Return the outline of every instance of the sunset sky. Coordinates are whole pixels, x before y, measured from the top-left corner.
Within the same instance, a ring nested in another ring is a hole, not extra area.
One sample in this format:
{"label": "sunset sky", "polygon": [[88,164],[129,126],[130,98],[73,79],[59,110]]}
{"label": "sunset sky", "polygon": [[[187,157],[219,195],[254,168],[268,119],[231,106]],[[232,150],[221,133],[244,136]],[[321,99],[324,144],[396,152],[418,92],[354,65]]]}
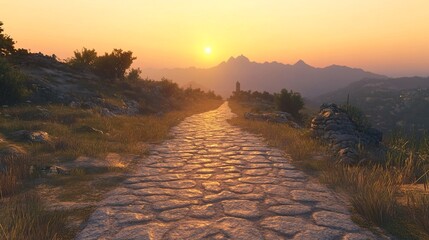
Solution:
{"label": "sunset sky", "polygon": [[16,46],[47,54],[55,54],[62,59],[71,57],[74,50],[84,47],[95,48],[99,53],[110,52],[114,47],[133,51],[137,59],[134,67],[148,68],[199,67],[203,68],[214,66],[230,57],[242,54],[256,62],[275,61],[286,63],[294,63],[300,59],[315,67],[322,67],[333,64],[345,65],[392,76],[413,75],[429,76],[429,0],[423,0],[275,0],[218,0],[212,1],[190,0],[38,0],[0,0],[0,19],[4,24],[5,32],[10,35],[18,42]]}

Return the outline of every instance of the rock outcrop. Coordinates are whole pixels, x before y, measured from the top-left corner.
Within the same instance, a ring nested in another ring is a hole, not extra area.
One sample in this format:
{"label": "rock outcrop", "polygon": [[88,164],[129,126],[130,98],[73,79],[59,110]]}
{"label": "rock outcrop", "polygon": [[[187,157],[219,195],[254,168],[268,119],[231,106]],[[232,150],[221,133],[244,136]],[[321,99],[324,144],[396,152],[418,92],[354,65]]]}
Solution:
{"label": "rock outcrop", "polygon": [[39,142],[44,143],[49,142],[51,141],[50,137],[48,133],[43,131],[34,131],[20,130],[15,132],[14,132],[11,134],[13,138],[17,140],[21,140],[33,142]]}
{"label": "rock outcrop", "polygon": [[311,120],[311,129],[314,137],[327,141],[331,144],[333,150],[337,153],[339,161],[349,164],[357,163],[360,161],[358,151],[359,145],[366,147],[378,147],[382,139],[382,133],[376,129],[372,128],[368,128],[364,130],[360,130],[357,124],[350,118],[346,112],[334,104],[323,104],[320,109],[320,111],[316,117]]}
{"label": "rock outcrop", "polygon": [[246,112],[244,115],[245,119],[252,120],[263,121],[277,123],[284,123],[289,125],[294,128],[301,128],[298,124],[293,121],[292,118],[291,114],[290,114],[286,112],[276,111],[276,112],[256,113]]}

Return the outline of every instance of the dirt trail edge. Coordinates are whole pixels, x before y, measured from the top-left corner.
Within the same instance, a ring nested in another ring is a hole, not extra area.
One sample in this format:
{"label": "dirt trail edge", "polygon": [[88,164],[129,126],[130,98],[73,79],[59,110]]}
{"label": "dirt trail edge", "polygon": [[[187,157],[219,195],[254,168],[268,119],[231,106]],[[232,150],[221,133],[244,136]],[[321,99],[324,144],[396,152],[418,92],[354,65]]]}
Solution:
{"label": "dirt trail edge", "polygon": [[234,116],[225,102],[219,109],[188,117],[171,131],[173,138],[153,148],[149,156],[142,159],[134,171],[120,187],[110,192],[91,216],[85,228],[77,235],[77,239],[239,239],[247,240],[260,239],[354,239],[378,239],[373,234],[352,222],[346,205],[331,191],[324,186],[310,181],[306,175],[290,164],[290,157],[282,151],[267,146],[261,138],[228,124],[226,120]]}

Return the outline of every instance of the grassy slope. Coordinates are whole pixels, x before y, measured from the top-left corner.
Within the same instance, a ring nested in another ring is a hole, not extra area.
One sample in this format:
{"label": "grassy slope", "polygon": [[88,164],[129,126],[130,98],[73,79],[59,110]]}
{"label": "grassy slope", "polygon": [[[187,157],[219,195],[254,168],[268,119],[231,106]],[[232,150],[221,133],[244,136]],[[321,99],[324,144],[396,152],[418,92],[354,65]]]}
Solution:
{"label": "grassy slope", "polygon": [[[358,166],[350,167],[334,164],[329,157],[326,146],[311,138],[307,130],[294,129],[286,125],[246,120],[243,116],[243,113],[250,110],[237,102],[231,101],[229,105],[233,112],[239,116],[230,120],[230,123],[253,133],[260,134],[272,145],[285,151],[292,155],[295,165],[310,174],[317,177],[324,183],[336,190],[348,195],[352,203],[355,221],[360,224],[369,227],[373,225],[382,227],[392,234],[402,239],[429,239],[429,230],[428,226],[429,218],[429,198],[406,194],[400,191],[403,169],[393,170],[387,170],[378,166]],[[397,199],[404,198],[411,199],[415,197],[413,204],[401,202]]]}
{"label": "grassy slope", "polygon": [[[35,189],[40,187],[33,181],[39,179],[28,175],[28,169],[30,165],[47,165],[70,161],[81,155],[103,158],[108,152],[114,152],[122,154],[144,154],[148,143],[155,143],[167,138],[169,129],[177,124],[187,116],[217,108],[223,102],[219,100],[203,100],[189,102],[183,105],[180,110],[168,112],[160,116],[153,115],[139,116],[120,116],[107,118],[88,110],[77,109],[58,105],[43,106],[44,110],[40,110],[34,106],[23,106],[1,109],[0,122],[0,133],[7,137],[14,131],[23,129],[30,130],[40,130],[48,132],[53,138],[52,143],[46,144],[25,143],[9,141],[9,142],[22,145],[28,152],[29,156],[7,160],[16,163],[7,174],[0,174],[0,189],[4,198],[0,198],[0,239],[72,239],[79,226],[72,228],[66,227],[71,220],[85,220],[93,208],[83,208],[77,211],[48,211],[40,199]],[[74,171],[68,176],[58,176],[44,179],[45,189],[43,199],[55,198],[65,201],[97,201],[101,199],[103,194],[117,185],[123,178],[124,172],[128,170],[108,169],[102,172],[88,173],[81,171]],[[83,126],[89,126],[102,130],[105,134],[78,131]]]}

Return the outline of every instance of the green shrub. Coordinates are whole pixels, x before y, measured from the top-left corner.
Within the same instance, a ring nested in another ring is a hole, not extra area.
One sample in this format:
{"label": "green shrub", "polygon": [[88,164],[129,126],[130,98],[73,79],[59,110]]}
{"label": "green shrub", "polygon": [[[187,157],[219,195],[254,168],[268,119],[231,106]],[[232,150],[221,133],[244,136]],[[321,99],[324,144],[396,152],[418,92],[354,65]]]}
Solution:
{"label": "green shrub", "polygon": [[301,93],[285,90],[287,89],[282,89],[280,93],[276,94],[275,95],[275,101],[277,109],[281,111],[290,113],[291,114],[295,117],[299,118],[299,111],[304,107],[304,103],[303,99],[300,94]]}
{"label": "green shrub", "polygon": [[97,53],[94,49],[90,49],[84,48],[79,52],[78,50],[74,51],[74,57],[71,58],[67,63],[73,67],[87,69],[92,69],[97,58]]}
{"label": "green shrub", "polygon": [[15,69],[9,64],[5,58],[0,57],[0,104],[12,104],[17,102],[23,99],[26,95],[27,91],[26,87],[24,83],[24,76],[19,71]]}
{"label": "green shrub", "polygon": [[129,79],[135,80],[139,78],[140,70],[138,69],[132,69],[129,74],[125,76],[126,71],[131,65],[136,58],[131,55],[134,54],[130,51],[124,51],[121,49],[115,49],[110,53],[106,53],[101,56],[97,56],[97,52],[93,49],[84,48],[80,51],[76,50],[74,53],[74,57],[68,60],[68,64],[73,67],[91,70],[102,77],[110,79]]}
{"label": "green shrub", "polygon": [[128,73],[126,77],[127,80],[130,81],[136,81],[141,80],[140,75],[142,72],[140,68],[134,69],[136,68],[132,68]]}
{"label": "green shrub", "polygon": [[124,79],[126,70],[128,69],[136,58],[131,55],[134,54],[130,51],[124,51],[121,49],[114,49],[111,54],[106,53],[102,56],[96,57],[94,64],[95,70],[100,76],[105,77],[111,79]]}

